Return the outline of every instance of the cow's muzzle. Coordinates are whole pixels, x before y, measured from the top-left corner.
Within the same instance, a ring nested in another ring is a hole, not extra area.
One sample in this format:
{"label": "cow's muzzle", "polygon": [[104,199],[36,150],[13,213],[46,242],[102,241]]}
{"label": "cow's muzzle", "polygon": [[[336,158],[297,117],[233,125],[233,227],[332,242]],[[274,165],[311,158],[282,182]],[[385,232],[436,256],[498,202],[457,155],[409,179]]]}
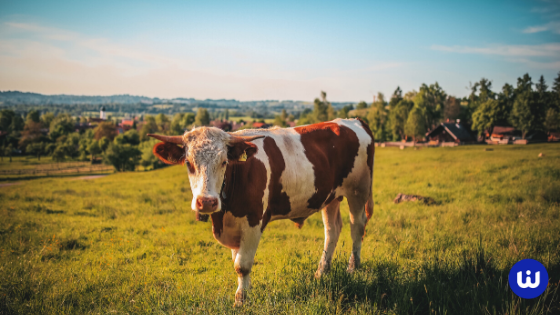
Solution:
{"label": "cow's muzzle", "polygon": [[196,209],[201,213],[205,213],[207,214],[212,213],[216,211],[218,206],[218,199],[213,197],[197,197],[196,202]]}

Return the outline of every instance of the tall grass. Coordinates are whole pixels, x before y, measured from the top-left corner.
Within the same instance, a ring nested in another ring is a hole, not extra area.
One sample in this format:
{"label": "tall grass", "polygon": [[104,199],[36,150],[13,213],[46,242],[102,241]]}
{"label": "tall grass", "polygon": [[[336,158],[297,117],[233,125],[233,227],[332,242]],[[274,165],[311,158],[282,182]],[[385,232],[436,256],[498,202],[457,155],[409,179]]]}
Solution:
{"label": "tall grass", "polygon": [[[496,147],[494,151],[485,151],[478,146],[413,150],[378,148],[375,159],[374,214],[368,225],[362,253],[363,268],[352,275],[345,272],[351,246],[346,202],[342,204],[344,226],[331,273],[319,281],[313,277],[323,246],[323,229],[320,215],[311,216],[300,231],[288,221],[272,222],[265,230],[252,272],[253,289],[248,304],[240,310],[232,308],[237,283],[230,252],[213,240],[210,223],[195,222],[190,206],[191,195],[185,170],[178,166],[152,172],[117,174],[94,180],[70,181],[64,178],[46,178],[0,189],[0,314],[91,313],[182,314],[186,313],[301,314],[539,314],[560,312],[560,204],[560,147],[551,144],[518,147]],[[541,297],[529,301],[516,297],[508,287],[507,276],[512,264],[524,258],[538,259],[546,266],[550,277],[549,286]],[[392,200],[399,192],[433,197],[439,204],[430,206],[419,203],[392,204]]]}

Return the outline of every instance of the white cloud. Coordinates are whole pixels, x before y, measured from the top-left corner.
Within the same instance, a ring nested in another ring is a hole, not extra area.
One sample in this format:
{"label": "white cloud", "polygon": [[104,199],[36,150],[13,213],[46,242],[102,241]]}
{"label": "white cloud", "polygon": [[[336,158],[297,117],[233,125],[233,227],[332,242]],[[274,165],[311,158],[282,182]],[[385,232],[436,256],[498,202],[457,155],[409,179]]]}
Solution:
{"label": "white cloud", "polygon": [[549,44],[531,45],[494,45],[486,47],[455,46],[432,45],[431,48],[433,50],[466,54],[473,54],[494,55],[512,57],[549,57],[558,58],[560,55],[560,43],[547,43]]}
{"label": "white cloud", "polygon": [[560,34],[560,22],[550,22],[544,25],[527,27],[527,28],[523,30],[523,33],[530,34],[548,31],[558,34]]}

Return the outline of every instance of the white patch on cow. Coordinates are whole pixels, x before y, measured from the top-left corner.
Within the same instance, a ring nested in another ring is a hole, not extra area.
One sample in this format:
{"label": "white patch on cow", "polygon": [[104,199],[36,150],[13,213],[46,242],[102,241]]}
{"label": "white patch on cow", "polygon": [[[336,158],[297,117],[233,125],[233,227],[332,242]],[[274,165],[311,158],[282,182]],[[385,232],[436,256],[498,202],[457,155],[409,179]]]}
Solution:
{"label": "white patch on cow", "polygon": [[306,156],[304,147],[301,141],[301,135],[292,128],[286,129],[273,129],[266,135],[273,139],[281,152],[285,164],[285,168],[281,175],[280,180],[283,190],[289,198],[291,209],[290,215],[284,216],[272,216],[270,220],[275,220],[283,218],[295,218],[310,215],[318,210],[312,209],[308,209],[308,200],[312,197],[315,192],[315,186],[314,184],[315,178],[313,166]]}
{"label": "white patch on cow", "polygon": [[[354,131],[359,141],[359,145],[358,154],[354,160],[354,164],[352,169],[348,176],[343,181],[342,185],[336,189],[336,196],[342,195],[347,196],[348,194],[357,195],[364,193],[368,196],[367,190],[371,187],[369,182],[371,177],[369,173],[370,171],[367,165],[367,160],[368,154],[367,149],[373,140],[364,129],[360,121],[356,119],[354,120],[349,120],[337,119],[332,121],[340,126],[344,126]],[[349,192],[348,189],[352,189]],[[365,189],[367,191],[361,191]]]}
{"label": "white patch on cow", "polygon": [[241,222],[240,228],[242,231],[242,236],[240,246],[235,257],[234,267],[238,274],[238,288],[236,292],[234,305],[238,306],[242,305],[249,289],[250,289],[250,273],[254,262],[254,258],[257,250],[260,239],[262,233],[261,228],[261,223],[253,227],[249,225],[247,219]]}

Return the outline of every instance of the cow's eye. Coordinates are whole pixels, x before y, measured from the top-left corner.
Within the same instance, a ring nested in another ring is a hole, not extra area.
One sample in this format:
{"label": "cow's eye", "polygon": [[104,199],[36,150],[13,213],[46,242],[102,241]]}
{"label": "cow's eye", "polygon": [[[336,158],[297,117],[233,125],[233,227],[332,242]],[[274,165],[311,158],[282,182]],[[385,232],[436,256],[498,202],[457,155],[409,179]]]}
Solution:
{"label": "cow's eye", "polygon": [[193,173],[194,171],[194,169],[192,165],[188,160],[186,163],[187,169],[188,167],[189,172]]}
{"label": "cow's eye", "polygon": [[222,166],[226,166],[227,162],[228,161],[224,161],[222,164]]}

